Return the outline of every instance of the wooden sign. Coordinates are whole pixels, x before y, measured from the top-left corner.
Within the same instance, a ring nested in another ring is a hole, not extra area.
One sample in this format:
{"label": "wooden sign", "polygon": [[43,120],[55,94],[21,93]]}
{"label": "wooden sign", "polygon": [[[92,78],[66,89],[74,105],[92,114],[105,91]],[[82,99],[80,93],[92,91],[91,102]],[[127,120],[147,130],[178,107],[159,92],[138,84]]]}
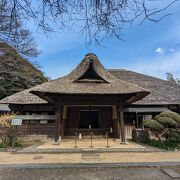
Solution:
{"label": "wooden sign", "polygon": [[15,126],[22,125],[22,119],[19,119],[15,118],[17,119],[12,119],[11,124],[12,125],[17,125]]}

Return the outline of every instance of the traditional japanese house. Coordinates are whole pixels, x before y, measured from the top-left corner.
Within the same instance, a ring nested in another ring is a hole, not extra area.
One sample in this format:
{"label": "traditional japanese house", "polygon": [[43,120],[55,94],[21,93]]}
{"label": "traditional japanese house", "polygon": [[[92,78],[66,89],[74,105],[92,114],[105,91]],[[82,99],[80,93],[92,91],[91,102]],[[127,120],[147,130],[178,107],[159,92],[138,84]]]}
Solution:
{"label": "traditional japanese house", "polygon": [[180,108],[180,85],[172,84],[167,81],[126,70],[109,70],[105,69],[98,59],[96,55],[90,53],[86,55],[80,64],[69,74],[65,76],[20,92],[5,98],[0,101],[0,103],[9,104],[10,109],[19,113],[18,118],[23,118],[23,125],[27,127],[37,127],[35,128],[30,128],[31,133],[45,133],[53,135],[56,141],[58,140],[59,136],[71,136],[75,134],[75,132],[80,133],[83,135],[88,135],[90,131],[97,135],[103,135],[111,129],[111,137],[121,138],[121,142],[124,143],[126,138],[127,132],[131,133],[133,127],[143,127],[143,119],[157,114],[163,111],[167,111],[170,109],[179,112]]}

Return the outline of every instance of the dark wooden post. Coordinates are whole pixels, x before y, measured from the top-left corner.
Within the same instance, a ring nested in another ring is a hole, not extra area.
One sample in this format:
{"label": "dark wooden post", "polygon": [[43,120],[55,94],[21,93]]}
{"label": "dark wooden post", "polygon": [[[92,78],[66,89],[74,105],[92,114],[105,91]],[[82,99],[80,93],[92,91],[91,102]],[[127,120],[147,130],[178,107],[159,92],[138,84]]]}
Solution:
{"label": "dark wooden post", "polygon": [[120,114],[118,108],[117,109],[117,121],[116,119],[117,123],[117,136],[120,140],[121,135],[120,132]]}
{"label": "dark wooden post", "polygon": [[124,121],[123,110],[121,107],[120,114],[120,121],[121,135],[121,143],[124,143],[122,144],[126,143],[125,136],[125,128]]}
{"label": "dark wooden post", "polygon": [[61,122],[61,129],[60,127],[61,131],[61,136],[64,137],[65,129],[66,125],[67,113],[67,105],[63,105],[62,116],[62,120],[61,118],[62,122],[61,120],[62,124]]}
{"label": "dark wooden post", "polygon": [[57,105],[59,106],[55,109],[57,109],[56,112],[56,117],[57,115],[56,120],[56,125],[55,129],[56,127],[55,132],[55,141],[56,143],[59,139],[59,138],[61,131],[61,124],[62,120],[61,122],[62,116],[62,105]]}
{"label": "dark wooden post", "polygon": [[118,127],[119,125],[118,130],[119,138],[121,138],[121,142],[122,144],[126,144],[125,135],[125,129],[124,120],[123,111],[123,107],[121,105],[117,105],[118,120]]}

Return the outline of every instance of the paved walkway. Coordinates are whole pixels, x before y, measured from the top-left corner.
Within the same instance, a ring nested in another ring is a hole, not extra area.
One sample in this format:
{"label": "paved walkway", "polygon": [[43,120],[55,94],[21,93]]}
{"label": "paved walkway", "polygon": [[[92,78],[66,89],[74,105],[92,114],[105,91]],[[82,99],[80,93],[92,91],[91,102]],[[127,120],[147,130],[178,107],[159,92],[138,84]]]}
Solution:
{"label": "paved walkway", "polygon": [[[47,180],[51,179],[56,180],[62,179],[61,180],[94,180],[101,180],[99,179],[106,180],[153,180],[172,180],[172,178],[158,167],[132,167],[124,168],[120,167],[116,168],[112,167],[107,168],[97,167],[95,168],[91,167],[87,167],[75,168],[77,167],[66,168],[58,167],[60,168],[54,167],[56,168],[46,167],[31,168],[27,167],[19,168],[14,167],[12,168],[6,167],[8,168],[0,168],[0,180],[11,180],[9,179],[18,180]],[[173,169],[178,171],[178,169],[174,169],[177,167],[173,167]]]}
{"label": "paved walkway", "polygon": [[31,164],[52,163],[71,163],[69,164],[76,163],[130,163],[159,162],[175,162],[180,163],[180,152],[148,152],[144,153],[140,152],[139,153],[135,152],[127,153],[129,152],[113,153],[101,153],[95,154],[97,155],[93,157],[93,152],[91,157],[91,155],[84,155],[84,153],[71,153],[51,154],[19,154],[8,152],[0,152],[0,164],[2,165],[9,164]]}

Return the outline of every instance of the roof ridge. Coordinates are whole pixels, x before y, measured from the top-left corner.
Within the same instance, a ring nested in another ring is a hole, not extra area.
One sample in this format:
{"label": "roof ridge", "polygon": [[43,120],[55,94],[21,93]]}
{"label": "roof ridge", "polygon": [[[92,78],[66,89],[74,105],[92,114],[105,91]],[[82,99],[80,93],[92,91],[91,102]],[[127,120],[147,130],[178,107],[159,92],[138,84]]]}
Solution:
{"label": "roof ridge", "polygon": [[173,84],[167,80],[161,79],[161,78],[150,75],[145,74],[131,70],[127,69],[106,69],[109,71],[124,71],[133,72],[131,73],[142,75],[148,77],[153,78],[166,82],[170,83],[172,85],[178,85],[179,87],[179,84],[174,84],[173,82]]}

